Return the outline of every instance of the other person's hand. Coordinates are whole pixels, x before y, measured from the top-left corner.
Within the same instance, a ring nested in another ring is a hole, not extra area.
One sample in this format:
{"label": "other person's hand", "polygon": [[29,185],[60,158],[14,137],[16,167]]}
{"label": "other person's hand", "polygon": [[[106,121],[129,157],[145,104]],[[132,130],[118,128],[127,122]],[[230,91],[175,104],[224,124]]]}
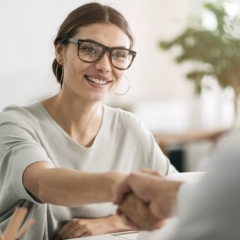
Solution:
{"label": "other person's hand", "polygon": [[118,210],[118,214],[124,217],[126,223],[134,229],[139,230],[145,230],[149,231],[157,229],[163,226],[166,220],[160,220],[155,216],[152,214],[149,208],[148,204],[146,204],[142,201],[135,195],[133,193],[129,193],[125,198],[121,205],[119,206]]}
{"label": "other person's hand", "polygon": [[175,204],[178,190],[182,183],[178,181],[173,181],[167,180],[164,176],[157,172],[149,170],[142,170],[144,171],[139,171],[131,173],[116,189],[116,194],[113,200],[114,203],[120,205],[122,204],[126,195],[132,192],[140,199],[145,203],[149,205],[149,209],[151,210],[152,214],[156,216],[159,220],[163,220],[170,217]]}

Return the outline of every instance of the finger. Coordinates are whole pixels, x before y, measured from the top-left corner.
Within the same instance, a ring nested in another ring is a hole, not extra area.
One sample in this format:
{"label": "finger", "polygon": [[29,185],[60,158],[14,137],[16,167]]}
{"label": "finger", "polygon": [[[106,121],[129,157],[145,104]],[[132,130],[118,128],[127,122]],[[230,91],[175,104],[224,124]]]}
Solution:
{"label": "finger", "polygon": [[80,238],[85,237],[93,236],[91,234],[87,232],[88,233],[85,233],[78,237],[82,237]]}
{"label": "finger", "polygon": [[117,212],[117,215],[121,217],[124,223],[129,226],[132,227],[132,228],[137,230],[136,227],[132,221],[125,215],[124,214],[121,210],[122,209],[118,208],[116,214]]}
{"label": "finger", "polygon": [[80,233],[81,231],[81,225],[79,221],[74,219],[73,219],[66,224],[58,231],[58,235],[60,236],[60,239],[64,239],[69,238],[72,234],[78,230]]}
{"label": "finger", "polygon": [[65,232],[67,231],[67,230],[71,225],[71,221],[68,222],[64,225],[58,230],[57,234],[60,236]]}
{"label": "finger", "polygon": [[129,194],[126,199],[120,207],[122,212],[123,212],[125,218],[127,219],[128,223],[132,225],[139,230],[153,230],[159,228],[162,224],[157,217],[154,216],[149,209],[148,206],[135,196],[133,194]]}
{"label": "finger", "polygon": [[114,199],[113,198],[113,203],[120,205],[124,200],[127,194],[131,193],[132,191],[136,194],[139,194],[134,191],[136,190],[135,188],[139,186],[139,183],[145,180],[145,174],[140,172],[141,171],[135,171],[137,172],[133,172],[129,175],[125,179],[116,189],[116,193]]}
{"label": "finger", "polygon": [[90,234],[88,233],[86,228],[84,227],[80,228],[79,228],[73,231],[72,232],[65,236],[64,237],[63,239],[70,238],[74,238],[83,237],[85,235],[89,234],[90,237]]}
{"label": "finger", "polygon": [[134,229],[137,230],[138,230],[136,226],[131,220],[130,218],[123,214],[122,213],[121,217],[124,223],[130,227],[134,230]]}
{"label": "finger", "polygon": [[[128,194],[123,203],[118,208],[124,221],[127,225],[132,226],[136,228],[135,214],[136,215],[138,215],[137,211],[139,210],[136,208],[137,204],[137,200],[133,197],[133,194]],[[137,216],[136,218],[138,218]]]}

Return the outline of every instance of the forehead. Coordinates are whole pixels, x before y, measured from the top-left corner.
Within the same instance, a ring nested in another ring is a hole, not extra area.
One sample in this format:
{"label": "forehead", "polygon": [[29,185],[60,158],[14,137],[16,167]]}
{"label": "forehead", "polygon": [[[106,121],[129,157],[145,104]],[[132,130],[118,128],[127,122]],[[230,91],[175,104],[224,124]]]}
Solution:
{"label": "forehead", "polygon": [[110,47],[118,46],[122,46],[128,48],[130,47],[130,40],[128,36],[117,26],[113,24],[105,23],[95,23],[97,24],[92,24],[79,28],[77,33],[74,37],[74,38],[85,39],[89,39],[93,40]]}

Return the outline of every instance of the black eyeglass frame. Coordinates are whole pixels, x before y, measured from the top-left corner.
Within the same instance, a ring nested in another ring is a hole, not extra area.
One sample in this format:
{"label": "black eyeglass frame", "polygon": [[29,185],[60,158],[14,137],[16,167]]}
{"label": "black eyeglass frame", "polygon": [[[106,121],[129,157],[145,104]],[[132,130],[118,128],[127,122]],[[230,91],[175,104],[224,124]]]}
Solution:
{"label": "black eyeglass frame", "polygon": [[[111,65],[115,68],[119,70],[125,70],[129,68],[132,64],[133,61],[136,56],[136,52],[132,50],[122,47],[108,47],[98,42],[91,40],[76,39],[72,38],[69,38],[61,42],[70,42],[78,45],[78,57],[81,61],[89,63],[93,63],[96,62],[101,59],[103,55],[107,52],[110,54],[110,59]],[[96,60],[92,61],[87,61],[80,58],[79,54],[80,44],[84,42],[89,42],[97,44],[103,47],[103,51],[102,52]],[[129,67],[124,68],[120,68],[113,65],[111,55],[113,50],[117,49],[123,49],[129,51],[132,56],[132,58],[128,66]]]}

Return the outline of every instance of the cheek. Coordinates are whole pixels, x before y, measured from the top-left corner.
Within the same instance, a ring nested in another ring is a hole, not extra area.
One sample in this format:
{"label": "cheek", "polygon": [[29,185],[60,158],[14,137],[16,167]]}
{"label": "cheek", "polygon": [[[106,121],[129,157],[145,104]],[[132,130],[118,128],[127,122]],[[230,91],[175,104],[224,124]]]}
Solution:
{"label": "cheek", "polygon": [[124,78],[124,71],[117,71],[113,73],[113,75],[117,85],[121,83]]}
{"label": "cheek", "polygon": [[84,71],[88,69],[90,67],[89,64],[83,62],[79,62],[81,61],[77,59],[76,61],[72,61],[67,63],[65,67],[65,72],[66,76],[73,77],[79,77],[84,74]]}

